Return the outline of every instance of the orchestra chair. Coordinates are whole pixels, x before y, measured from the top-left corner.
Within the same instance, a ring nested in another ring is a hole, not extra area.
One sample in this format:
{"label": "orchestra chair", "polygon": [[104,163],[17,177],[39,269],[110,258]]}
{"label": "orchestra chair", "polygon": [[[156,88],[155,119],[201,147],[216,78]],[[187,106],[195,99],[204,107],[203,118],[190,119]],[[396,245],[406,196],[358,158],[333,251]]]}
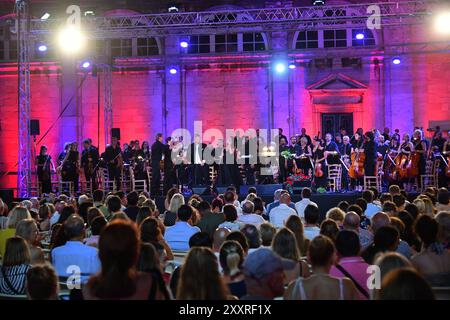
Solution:
{"label": "orchestra chair", "polygon": [[364,176],[364,190],[366,190],[373,187],[377,189],[380,193],[381,191],[381,179],[380,175],[376,175],[378,176]]}
{"label": "orchestra chair", "polygon": [[73,182],[67,181],[59,181],[59,194],[61,194],[68,190],[70,195],[73,196],[74,196],[74,187]]}
{"label": "orchestra chair", "polygon": [[341,190],[341,186],[342,168],[341,164],[332,164],[328,165],[328,175],[330,191],[335,192],[337,192]]}
{"label": "orchestra chair", "polygon": [[[151,187],[153,177],[152,172],[151,166],[147,168],[147,170],[148,180],[150,184],[148,189],[149,189],[150,192],[150,185]],[[162,189],[163,191],[164,185],[164,170],[161,170],[160,178],[161,176],[159,191],[160,193]]]}
{"label": "orchestra chair", "polygon": [[[129,170],[130,180],[130,184],[128,184],[130,187],[129,191],[136,191],[138,192],[147,191],[147,181],[145,180],[137,180],[134,178],[134,174],[132,169],[131,166]],[[125,189],[123,190],[127,190],[129,189]]]}
{"label": "orchestra chair", "polygon": [[216,183],[215,182],[215,180],[217,175],[213,165],[212,165],[210,166],[209,167],[209,178],[212,184]]}
{"label": "orchestra chair", "polygon": [[100,184],[102,188],[105,192],[116,192],[116,184],[114,180],[112,181],[109,180],[108,170],[105,168],[101,168],[99,171],[100,178],[101,184]]}
{"label": "orchestra chair", "polygon": [[36,183],[31,182],[30,187],[30,191],[31,197],[40,197],[42,194],[42,184],[40,182]]}
{"label": "orchestra chair", "polygon": [[434,161],[432,160],[428,160],[426,161],[425,174],[421,175],[420,176],[420,181],[421,191],[423,191],[428,187],[438,187],[438,171],[440,164],[440,159],[435,159]]}

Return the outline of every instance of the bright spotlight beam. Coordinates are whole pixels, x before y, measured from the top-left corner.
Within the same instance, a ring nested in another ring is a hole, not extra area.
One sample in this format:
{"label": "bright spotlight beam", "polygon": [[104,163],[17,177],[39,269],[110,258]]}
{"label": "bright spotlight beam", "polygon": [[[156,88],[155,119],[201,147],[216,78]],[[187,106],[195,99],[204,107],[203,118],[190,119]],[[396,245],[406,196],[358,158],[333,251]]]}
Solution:
{"label": "bright spotlight beam", "polygon": [[275,71],[278,73],[284,73],[286,71],[286,67],[285,63],[280,62],[275,65]]}
{"label": "bright spotlight beam", "polygon": [[84,46],[85,46],[86,40],[85,36],[83,35],[81,31],[74,27],[69,27],[60,31],[58,35],[58,43],[60,48],[64,53],[69,54],[74,54],[78,53],[83,50]]}
{"label": "bright spotlight beam", "polygon": [[446,35],[450,35],[450,12],[444,12],[442,13],[437,15],[434,22],[434,25],[436,32]]}

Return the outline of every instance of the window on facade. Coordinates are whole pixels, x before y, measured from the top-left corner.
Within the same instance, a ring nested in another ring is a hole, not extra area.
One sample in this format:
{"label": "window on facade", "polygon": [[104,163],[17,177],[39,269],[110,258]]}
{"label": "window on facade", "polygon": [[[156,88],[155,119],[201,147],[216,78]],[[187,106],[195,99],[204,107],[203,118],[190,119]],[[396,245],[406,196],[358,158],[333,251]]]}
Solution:
{"label": "window on facade", "polygon": [[111,56],[114,57],[125,57],[132,56],[132,43],[131,39],[112,39],[111,42]]}
{"label": "window on facade", "polygon": [[215,38],[215,52],[220,52],[218,53],[225,52],[237,52],[238,50],[238,41],[237,34],[227,34],[225,35],[216,35]]}
{"label": "window on facade", "polygon": [[155,38],[138,38],[137,41],[137,55],[140,56],[146,56],[159,55],[158,45],[157,42]]}
{"label": "window on facade", "polygon": [[251,52],[258,51],[262,51],[266,50],[266,49],[263,37],[261,33],[244,33],[243,36],[243,51]]}
{"label": "window on facade", "polygon": [[[368,29],[356,29],[352,30],[352,46],[373,46],[376,44],[374,35],[372,31]],[[357,39],[357,34],[363,34],[365,38],[361,39]]]}
{"label": "window on facade", "polygon": [[194,54],[201,53],[209,53],[210,51],[210,36],[208,35],[196,35],[194,36],[190,36],[189,38],[189,42],[188,53]]}
{"label": "window on facade", "polygon": [[296,45],[296,49],[302,49],[317,48],[319,47],[318,42],[318,31],[300,31],[298,35]]}
{"label": "window on facade", "polygon": [[4,44],[3,40],[0,40],[0,60],[4,60],[5,59],[4,48]]}
{"label": "window on facade", "polygon": [[9,40],[9,59],[12,60],[16,60],[18,56],[17,47],[17,40]]}
{"label": "window on facade", "polygon": [[345,29],[341,29],[339,30],[324,30],[324,47],[326,48],[341,47],[347,47],[346,31]]}

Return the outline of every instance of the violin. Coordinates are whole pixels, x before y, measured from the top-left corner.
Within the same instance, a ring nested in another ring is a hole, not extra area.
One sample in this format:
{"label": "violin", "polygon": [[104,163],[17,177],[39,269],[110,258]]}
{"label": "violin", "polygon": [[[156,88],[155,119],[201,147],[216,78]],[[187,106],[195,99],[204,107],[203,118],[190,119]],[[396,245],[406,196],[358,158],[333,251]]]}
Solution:
{"label": "violin", "polygon": [[360,178],[364,176],[364,172],[365,152],[356,151],[351,154],[351,165],[349,169],[349,176],[354,179]]}

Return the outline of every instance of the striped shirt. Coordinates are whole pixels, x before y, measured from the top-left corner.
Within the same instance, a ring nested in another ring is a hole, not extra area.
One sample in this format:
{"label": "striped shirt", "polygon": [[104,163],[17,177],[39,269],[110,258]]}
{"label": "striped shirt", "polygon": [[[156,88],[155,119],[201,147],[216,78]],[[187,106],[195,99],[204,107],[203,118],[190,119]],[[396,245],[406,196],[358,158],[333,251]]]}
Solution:
{"label": "striped shirt", "polygon": [[[31,265],[27,264],[22,264],[18,265],[4,267],[1,268],[0,277],[0,291],[2,294],[17,295],[22,295],[26,294],[26,284],[25,286],[26,278],[26,272],[30,269]],[[5,276],[6,277],[8,281],[5,280]]]}

